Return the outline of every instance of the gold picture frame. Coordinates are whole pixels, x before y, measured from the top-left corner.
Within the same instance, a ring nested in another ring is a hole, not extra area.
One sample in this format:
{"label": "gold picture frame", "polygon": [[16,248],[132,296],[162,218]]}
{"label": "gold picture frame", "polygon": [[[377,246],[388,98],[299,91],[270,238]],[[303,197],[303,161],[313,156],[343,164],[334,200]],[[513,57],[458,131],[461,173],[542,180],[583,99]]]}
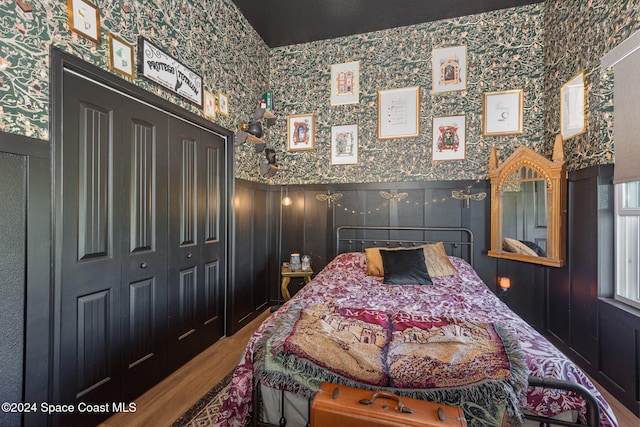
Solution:
{"label": "gold picture frame", "polygon": [[523,89],[509,90],[483,93],[482,108],[483,108],[482,125],[482,132],[483,136],[495,136],[519,134],[523,134],[523,105],[524,93]]}
{"label": "gold picture frame", "polygon": [[218,100],[218,107],[217,112],[221,115],[225,117],[229,117],[229,103],[228,98],[226,94],[219,90],[218,90],[217,94]]}
{"label": "gold picture frame", "polygon": [[332,126],[331,131],[331,165],[352,165],[358,163],[358,124],[348,125]]}
{"label": "gold picture frame", "polygon": [[293,152],[296,151],[310,151],[314,149],[315,143],[315,114],[298,114],[287,116],[287,126],[288,130],[287,147],[287,151]]}
{"label": "gold picture frame", "polygon": [[217,98],[214,94],[208,91],[204,91],[204,102],[203,111],[205,116],[211,119],[216,120],[217,116],[218,105]]}
{"label": "gold picture frame", "polygon": [[98,45],[101,45],[100,10],[96,5],[86,0],[67,0],[67,9],[69,26],[71,31],[82,36]]}
{"label": "gold picture frame", "polygon": [[355,104],[359,103],[359,61],[331,65],[331,105],[334,106],[340,105]]}
{"label": "gold picture frame", "polygon": [[420,96],[420,86],[406,88],[385,90],[378,91],[377,132],[377,138],[381,140],[386,139],[416,137],[420,135],[419,122],[419,118],[420,110],[419,106]]}
{"label": "gold picture frame", "polygon": [[467,89],[467,47],[464,45],[433,49],[432,54],[432,87],[433,93],[437,93],[457,91],[462,91]]}
{"label": "gold picture frame", "polygon": [[464,113],[460,115],[433,117],[432,157],[432,161],[445,161],[466,160],[466,117]]}
{"label": "gold picture frame", "polygon": [[109,53],[109,63],[108,65],[110,70],[129,78],[133,79],[135,78],[134,69],[135,69],[134,62],[134,46],[121,38],[111,33],[108,33]]}
{"label": "gold picture frame", "polygon": [[585,116],[586,106],[585,83],[585,72],[582,70],[574,76],[561,87],[560,94],[560,133],[563,141],[582,134],[586,133],[586,120]]}

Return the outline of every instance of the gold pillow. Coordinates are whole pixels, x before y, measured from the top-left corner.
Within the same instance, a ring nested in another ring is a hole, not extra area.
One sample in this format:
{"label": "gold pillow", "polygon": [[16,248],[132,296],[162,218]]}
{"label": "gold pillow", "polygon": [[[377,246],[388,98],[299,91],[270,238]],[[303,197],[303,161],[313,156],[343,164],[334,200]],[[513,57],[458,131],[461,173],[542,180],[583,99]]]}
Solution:
{"label": "gold pillow", "polygon": [[446,253],[444,246],[442,242],[436,242],[438,243],[424,245],[425,262],[430,276],[433,277],[438,277],[454,275],[458,273],[457,270],[450,260]]}
{"label": "gold pillow", "polygon": [[503,249],[510,252],[518,254],[537,257],[538,256],[536,252],[523,243],[515,239],[509,238],[503,238]]}
{"label": "gold pillow", "polygon": [[442,242],[437,243],[411,247],[385,248],[374,247],[365,249],[367,265],[367,275],[383,277],[384,272],[380,250],[406,250],[420,248],[424,248],[425,264],[431,278],[458,274],[457,271],[449,259],[447,255]]}

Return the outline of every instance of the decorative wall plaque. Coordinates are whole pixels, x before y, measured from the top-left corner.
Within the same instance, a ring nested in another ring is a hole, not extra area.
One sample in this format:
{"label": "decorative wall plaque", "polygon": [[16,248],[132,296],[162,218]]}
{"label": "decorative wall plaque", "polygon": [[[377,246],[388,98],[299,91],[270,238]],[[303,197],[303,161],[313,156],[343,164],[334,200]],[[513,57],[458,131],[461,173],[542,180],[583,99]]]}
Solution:
{"label": "decorative wall plaque", "polygon": [[139,55],[138,68],[138,74],[166,88],[192,102],[202,108],[203,104],[203,92],[202,77],[191,70],[179,61],[163,51],[148,40],[141,36],[138,39],[138,51]]}

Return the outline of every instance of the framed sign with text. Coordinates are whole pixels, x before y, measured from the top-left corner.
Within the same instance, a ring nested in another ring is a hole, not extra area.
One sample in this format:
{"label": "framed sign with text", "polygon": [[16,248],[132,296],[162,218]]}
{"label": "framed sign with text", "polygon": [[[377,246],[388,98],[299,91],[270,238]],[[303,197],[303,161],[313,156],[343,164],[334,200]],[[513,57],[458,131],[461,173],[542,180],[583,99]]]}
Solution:
{"label": "framed sign with text", "polygon": [[203,88],[202,77],[191,70],[177,60],[143,37],[139,35],[138,42],[138,52],[139,56],[138,67],[138,74],[143,77],[160,85],[170,90],[174,93],[188,100],[201,108],[203,107]]}

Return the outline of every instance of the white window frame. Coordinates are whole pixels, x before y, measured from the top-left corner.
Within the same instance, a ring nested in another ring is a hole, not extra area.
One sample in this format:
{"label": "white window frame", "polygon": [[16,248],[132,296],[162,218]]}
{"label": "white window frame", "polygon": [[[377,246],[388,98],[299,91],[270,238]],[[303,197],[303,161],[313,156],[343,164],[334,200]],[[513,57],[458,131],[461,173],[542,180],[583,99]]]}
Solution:
{"label": "white window frame", "polygon": [[624,205],[627,198],[626,190],[629,184],[640,185],[640,181],[635,183],[621,183],[615,185],[615,258],[616,280],[615,299],[632,306],[640,309],[640,200],[636,200],[634,205],[639,207],[628,207]]}

